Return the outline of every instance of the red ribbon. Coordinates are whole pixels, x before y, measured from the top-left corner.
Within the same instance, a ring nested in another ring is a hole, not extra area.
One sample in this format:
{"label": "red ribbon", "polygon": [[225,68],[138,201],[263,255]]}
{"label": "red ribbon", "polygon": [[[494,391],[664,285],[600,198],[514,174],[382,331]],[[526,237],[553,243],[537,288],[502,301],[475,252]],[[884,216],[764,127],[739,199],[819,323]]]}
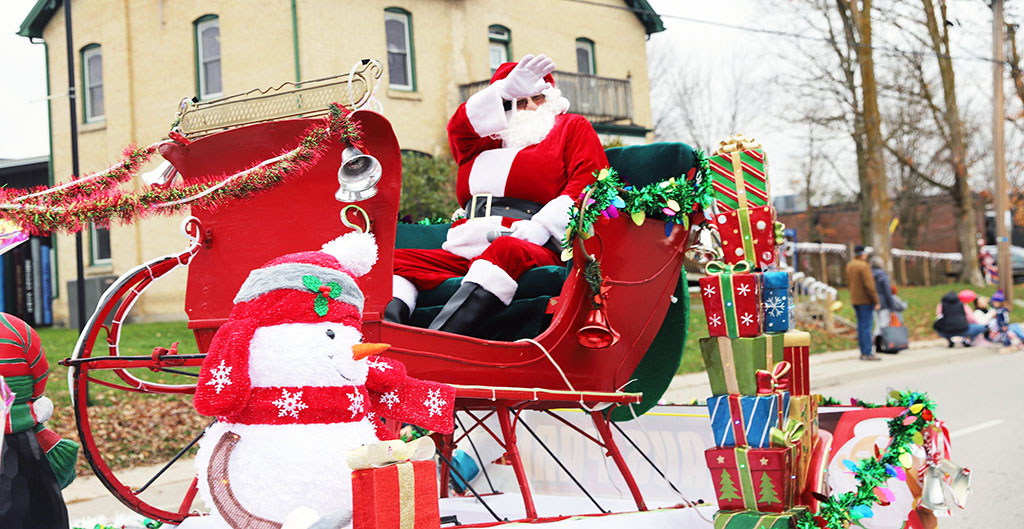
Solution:
{"label": "red ribbon", "polygon": [[762,395],[766,395],[789,390],[789,378],[782,378],[790,371],[791,367],[790,363],[786,361],[776,363],[771,372],[764,370],[759,370],[755,373],[757,386],[757,394]]}
{"label": "red ribbon", "polygon": [[731,415],[730,420],[734,435],[734,445],[739,447],[748,445],[745,433],[745,429],[744,418],[740,401],[740,395],[730,394],[727,398]]}

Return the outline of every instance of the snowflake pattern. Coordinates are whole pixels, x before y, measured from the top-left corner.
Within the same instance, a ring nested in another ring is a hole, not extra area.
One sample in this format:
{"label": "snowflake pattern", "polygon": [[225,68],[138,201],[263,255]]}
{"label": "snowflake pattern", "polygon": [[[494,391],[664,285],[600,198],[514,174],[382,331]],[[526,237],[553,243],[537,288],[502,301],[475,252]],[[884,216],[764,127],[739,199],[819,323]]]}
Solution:
{"label": "snowflake pattern", "polygon": [[298,391],[292,394],[286,389],[282,389],[282,394],[279,399],[272,402],[278,409],[278,417],[288,416],[297,419],[300,411],[309,407],[302,401],[303,391]]}
{"label": "snowflake pattern", "polygon": [[441,389],[429,389],[427,399],[423,401],[424,407],[425,405],[429,413],[428,417],[432,417],[435,415],[442,415],[443,409],[448,403],[446,400],[441,397]]}
{"label": "snowflake pattern", "polygon": [[715,295],[716,293],[716,289],[714,285],[707,285],[704,289],[704,295],[710,297]]}
{"label": "snowflake pattern", "polygon": [[709,318],[708,319],[708,323],[710,327],[717,327],[721,325],[721,318],[720,316],[716,314],[717,315],[713,315]]}
{"label": "snowflake pattern", "polygon": [[348,410],[355,416],[357,416],[364,411],[364,398],[362,393],[357,390],[353,390],[352,392],[348,394],[350,400],[350,404]]}
{"label": "snowflake pattern", "polygon": [[397,391],[393,390],[383,394],[380,399],[380,403],[386,405],[388,409],[392,409],[394,405],[400,403],[400,400],[397,394]]}
{"label": "snowflake pattern", "polygon": [[784,310],[786,310],[786,296],[773,296],[764,302],[764,309],[767,314],[772,317],[777,317],[782,315]]}
{"label": "snowflake pattern", "polygon": [[747,325],[752,325],[753,323],[753,315],[749,313],[745,313],[741,318],[741,324],[746,326]]}
{"label": "snowflake pattern", "polygon": [[368,367],[383,372],[393,368],[393,366],[384,361],[368,360],[367,363]]}
{"label": "snowflake pattern", "polygon": [[222,390],[225,387],[232,384],[230,377],[232,367],[226,365],[223,359],[218,366],[211,370],[212,378],[205,383],[209,386],[214,386],[215,391],[218,395]]}
{"label": "snowflake pattern", "polygon": [[738,286],[737,291],[736,291],[738,295],[743,296],[750,294],[750,286],[747,284],[742,284]]}

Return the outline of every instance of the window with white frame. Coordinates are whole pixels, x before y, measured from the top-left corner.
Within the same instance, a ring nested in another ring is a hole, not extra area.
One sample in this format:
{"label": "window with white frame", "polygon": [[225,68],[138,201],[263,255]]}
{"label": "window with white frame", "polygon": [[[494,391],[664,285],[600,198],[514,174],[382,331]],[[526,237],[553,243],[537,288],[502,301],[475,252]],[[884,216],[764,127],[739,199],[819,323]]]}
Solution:
{"label": "window with white frame", "polygon": [[388,64],[389,86],[394,89],[405,90],[415,90],[411,16],[410,12],[397,8],[387,8],[384,14]]}
{"label": "window with white frame", "polygon": [[489,63],[492,74],[502,64],[509,61],[511,36],[509,28],[499,25],[492,25],[488,27],[489,47]]}
{"label": "window with white frame", "polygon": [[103,121],[105,116],[102,66],[102,54],[100,45],[91,45],[84,48],[81,53],[82,57],[82,65],[84,97],[84,110],[83,114],[85,122]]}
{"label": "window with white frame", "polygon": [[90,229],[90,249],[91,257],[90,261],[93,265],[110,263],[111,258],[111,242],[109,228],[105,227],[97,226],[93,224]]}
{"label": "window with white frame", "polygon": [[195,21],[195,26],[197,81],[197,92],[200,99],[204,100],[217,97],[223,94],[222,85],[220,44],[219,18],[214,15],[207,15]]}
{"label": "window with white frame", "polygon": [[576,43],[577,71],[582,74],[591,75],[596,75],[596,65],[594,57],[594,41],[584,38],[577,38]]}

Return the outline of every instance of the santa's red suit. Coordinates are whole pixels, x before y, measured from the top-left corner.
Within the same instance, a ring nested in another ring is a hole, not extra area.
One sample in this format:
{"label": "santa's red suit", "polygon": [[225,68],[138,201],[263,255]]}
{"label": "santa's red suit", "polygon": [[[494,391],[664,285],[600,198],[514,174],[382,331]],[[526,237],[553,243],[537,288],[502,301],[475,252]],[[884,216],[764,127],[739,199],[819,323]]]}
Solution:
{"label": "santa's red suit", "polygon": [[[506,63],[496,71],[489,87],[475,94],[455,112],[447,127],[451,152],[458,165],[457,196],[460,204],[467,205],[468,220],[458,220],[453,225],[441,250],[397,249],[394,261],[394,274],[408,280],[419,290],[433,289],[446,279],[465,275],[464,281],[478,284],[507,305],[513,298],[520,275],[532,267],[561,264],[560,256],[551,248],[563,238],[569,219],[569,210],[584,188],[594,181],[594,172],[609,165],[600,141],[590,122],[580,115],[564,113],[568,105],[556,90],[546,90],[544,94],[557,97],[560,101],[546,101],[557,109],[552,128],[541,141],[524,147],[510,147],[496,136],[510,125],[500,92],[494,83],[508,75],[517,63]],[[486,202],[488,194],[494,199],[511,198],[536,203],[537,207],[527,208],[535,235],[532,242],[516,235],[494,238],[494,232],[504,227],[514,229],[519,219],[499,216],[503,207],[492,207],[491,215],[474,217],[468,206],[475,196],[478,204]],[[402,291],[401,279],[396,279],[395,295],[412,307],[416,296]],[[543,246],[543,237],[551,237],[547,247]],[[551,75],[543,78],[553,87]]]}

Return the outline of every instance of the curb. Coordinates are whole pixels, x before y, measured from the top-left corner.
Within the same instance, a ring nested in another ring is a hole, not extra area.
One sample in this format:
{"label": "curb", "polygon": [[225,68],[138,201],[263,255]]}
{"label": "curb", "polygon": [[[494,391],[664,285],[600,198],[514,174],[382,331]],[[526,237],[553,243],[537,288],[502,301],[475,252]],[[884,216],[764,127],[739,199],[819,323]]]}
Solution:
{"label": "curb", "polygon": [[[909,349],[893,355],[880,353],[881,362],[864,362],[859,360],[859,350],[830,351],[811,355],[810,360],[812,392],[822,393],[824,389],[857,380],[868,378],[886,370],[898,369],[903,370],[926,366],[965,360],[983,355],[997,354],[998,345],[980,345],[970,348],[958,346],[954,348],[948,348],[945,339],[937,340],[922,340],[911,342]],[[661,400],[667,403],[675,403],[686,404],[696,400],[702,401],[711,395],[710,384],[704,371],[676,375]]]}

